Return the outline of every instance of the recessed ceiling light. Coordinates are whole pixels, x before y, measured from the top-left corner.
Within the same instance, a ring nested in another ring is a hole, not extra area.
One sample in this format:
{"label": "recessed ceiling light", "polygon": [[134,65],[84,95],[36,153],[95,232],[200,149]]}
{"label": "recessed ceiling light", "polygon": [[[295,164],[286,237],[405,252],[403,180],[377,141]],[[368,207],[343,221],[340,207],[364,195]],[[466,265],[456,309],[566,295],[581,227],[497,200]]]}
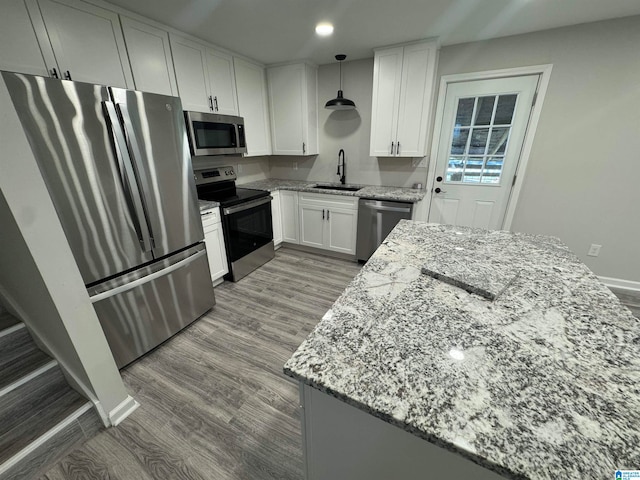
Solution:
{"label": "recessed ceiling light", "polygon": [[316,25],[315,30],[318,35],[323,36],[327,36],[332,34],[334,29],[333,25],[329,23],[320,23]]}

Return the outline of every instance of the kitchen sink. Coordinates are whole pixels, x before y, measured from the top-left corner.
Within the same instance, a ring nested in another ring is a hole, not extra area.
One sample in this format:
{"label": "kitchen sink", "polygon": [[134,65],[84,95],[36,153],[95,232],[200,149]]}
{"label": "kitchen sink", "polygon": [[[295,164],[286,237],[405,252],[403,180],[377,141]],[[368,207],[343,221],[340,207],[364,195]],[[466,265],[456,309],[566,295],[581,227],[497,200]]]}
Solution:
{"label": "kitchen sink", "polygon": [[345,191],[349,191],[354,192],[359,190],[363,188],[361,187],[356,187],[340,185],[335,186],[329,185],[316,185],[310,188],[318,189],[335,190]]}

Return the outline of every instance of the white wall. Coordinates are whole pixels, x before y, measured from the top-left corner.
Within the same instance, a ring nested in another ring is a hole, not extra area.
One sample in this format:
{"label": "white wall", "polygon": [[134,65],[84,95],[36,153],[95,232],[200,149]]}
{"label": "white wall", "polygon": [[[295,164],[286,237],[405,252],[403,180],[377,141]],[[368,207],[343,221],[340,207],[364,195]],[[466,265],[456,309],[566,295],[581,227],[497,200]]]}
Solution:
{"label": "white wall", "polygon": [[[339,85],[339,68],[337,63],[321,66],[318,71],[319,155],[310,157],[275,156],[271,158],[271,177],[304,180],[337,182],[337,154],[341,148],[345,150],[347,168],[346,183],[398,186],[411,186],[417,182],[426,182],[426,168],[412,166],[412,158],[378,158],[369,156],[373,79],[373,58],[344,63],[342,67],[344,96],[355,102],[357,109],[353,111],[332,111],[324,108],[325,103],[336,96]],[[298,169],[294,170],[292,166],[293,162],[297,162]]]}
{"label": "white wall", "polygon": [[[512,226],[513,231],[558,235],[598,275],[640,282],[640,216],[638,212],[640,204],[640,67],[640,16],[599,22],[492,40],[441,48],[438,75],[443,75],[549,63],[553,64],[553,70],[534,143],[522,191]],[[590,243],[602,244],[600,257],[586,257]]]}
{"label": "white wall", "polygon": [[0,82],[0,171],[0,294],[8,310],[17,315],[41,341],[91,400],[98,402],[104,419],[109,412],[117,412],[130,398],[127,393],[96,315],[49,195],[11,101],[4,82]]}

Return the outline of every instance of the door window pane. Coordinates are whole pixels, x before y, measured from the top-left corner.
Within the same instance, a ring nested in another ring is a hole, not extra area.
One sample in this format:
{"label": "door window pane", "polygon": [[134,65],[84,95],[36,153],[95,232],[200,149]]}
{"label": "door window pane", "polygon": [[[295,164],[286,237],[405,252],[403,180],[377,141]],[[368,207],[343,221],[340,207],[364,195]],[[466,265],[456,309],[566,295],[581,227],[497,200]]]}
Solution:
{"label": "door window pane", "polygon": [[459,99],[455,123],[453,130],[445,181],[475,184],[500,184],[501,176],[506,152],[511,131],[511,123],[517,101],[517,94],[497,96],[488,96]]}
{"label": "door window pane", "polygon": [[517,97],[516,93],[512,95],[501,95],[498,100],[494,122],[492,123],[499,125],[505,125],[510,124],[512,120],[516,102]]}
{"label": "door window pane", "polygon": [[489,155],[504,154],[506,149],[507,141],[509,137],[510,129],[509,127],[505,128],[492,128],[491,139],[489,143],[489,147],[487,153]]}
{"label": "door window pane", "polygon": [[455,155],[462,154],[466,153],[467,143],[469,132],[469,128],[459,128],[455,127],[453,132],[453,136],[450,154]]}
{"label": "door window pane", "polygon": [[477,154],[484,155],[489,132],[489,128],[474,128],[472,132],[470,145],[468,153],[474,155],[472,154]]}
{"label": "door window pane", "polygon": [[453,182],[459,182],[462,180],[462,176],[464,169],[464,157],[450,157],[449,159],[447,171],[446,176],[446,181]]}
{"label": "door window pane", "polygon": [[470,126],[474,108],[475,102],[475,98],[463,98],[458,100],[458,105],[455,123],[456,126]]}
{"label": "door window pane", "polygon": [[495,99],[497,98],[494,96],[487,96],[485,97],[478,97],[474,125],[489,125],[491,122],[493,114]]}

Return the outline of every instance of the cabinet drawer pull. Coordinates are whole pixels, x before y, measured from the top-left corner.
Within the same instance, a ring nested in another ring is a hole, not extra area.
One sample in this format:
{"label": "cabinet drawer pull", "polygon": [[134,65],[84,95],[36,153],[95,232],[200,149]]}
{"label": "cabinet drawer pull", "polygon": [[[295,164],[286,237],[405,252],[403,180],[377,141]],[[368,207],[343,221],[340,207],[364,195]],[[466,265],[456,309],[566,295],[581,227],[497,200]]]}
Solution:
{"label": "cabinet drawer pull", "polygon": [[395,142],[392,142],[391,147],[391,155],[394,155],[394,152]]}
{"label": "cabinet drawer pull", "polygon": [[400,155],[400,142],[397,142],[396,153],[396,155]]}
{"label": "cabinet drawer pull", "polygon": [[325,217],[325,211],[323,208],[322,213],[322,218],[324,221]]}
{"label": "cabinet drawer pull", "polygon": [[219,110],[217,96],[214,96],[213,101],[214,101],[215,111],[218,112]]}
{"label": "cabinet drawer pull", "polygon": [[64,75],[64,78],[68,80],[72,80],[72,78],[69,70],[67,70]]}
{"label": "cabinet drawer pull", "polygon": [[303,154],[307,153],[306,152],[306,146],[305,142],[303,142],[302,147]]}
{"label": "cabinet drawer pull", "polygon": [[331,211],[327,210],[327,220],[331,219],[330,218],[330,212]]}
{"label": "cabinet drawer pull", "polygon": [[59,76],[56,68],[52,68],[50,72],[52,78],[57,79],[59,78]]}
{"label": "cabinet drawer pull", "polygon": [[208,98],[209,102],[209,106],[211,111],[214,111],[213,99],[212,96],[209,96]]}

